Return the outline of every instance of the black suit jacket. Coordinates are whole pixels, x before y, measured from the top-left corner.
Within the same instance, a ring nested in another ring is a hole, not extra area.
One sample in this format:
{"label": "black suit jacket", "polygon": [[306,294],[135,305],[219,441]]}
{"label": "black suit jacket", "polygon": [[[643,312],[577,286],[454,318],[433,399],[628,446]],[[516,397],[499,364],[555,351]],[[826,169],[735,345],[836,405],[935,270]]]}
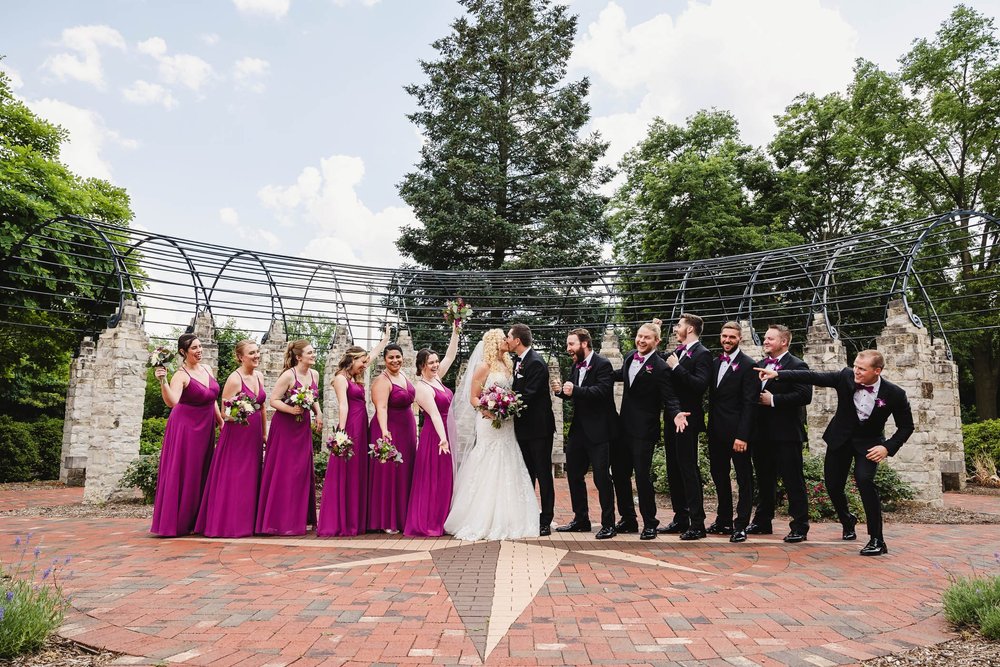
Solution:
{"label": "black suit jacket", "polygon": [[514,418],[514,425],[516,437],[521,440],[550,438],[555,431],[555,424],[550,395],[548,366],[536,351],[529,349],[513,378],[512,389],[521,396],[525,406],[520,415]]}
{"label": "black suit jacket", "polygon": [[623,394],[619,424],[619,435],[635,440],[650,442],[654,442],[660,439],[661,415],[664,405],[673,406],[674,412],[680,411],[668,374],[669,370],[665,362],[654,350],[645,360],[635,377],[634,383],[629,382],[629,369],[638,351],[634,350],[626,355],[622,368],[614,372],[614,379],[624,383]]}
{"label": "black suit jacket", "polygon": [[721,364],[720,358],[716,357],[713,362],[712,373],[709,384],[709,404],[708,435],[711,442],[723,442],[730,446],[737,439],[749,442],[752,436],[760,390],[760,380],[757,372],[753,370],[755,364],[752,358],[740,351],[729,367],[718,386],[716,382]]}
{"label": "black suit jacket", "polygon": [[[667,370],[680,411],[691,413],[687,420],[688,424],[686,432],[697,434],[705,430],[704,395],[709,385],[712,368],[712,354],[699,340],[687,348],[679,358],[679,363],[675,368]],[[678,412],[666,405],[668,420],[672,421]],[[667,423],[667,428],[673,426]]]}
{"label": "black suit jacket", "polygon": [[[875,405],[868,419],[860,421],[854,404],[855,383],[853,369],[847,368],[838,371],[825,372],[805,371],[779,371],[779,380],[806,382],[814,385],[834,388],[839,396],[837,410],[822,437],[831,451],[850,444],[863,453],[875,445],[884,445],[891,457],[897,452],[914,431],[913,417],[906,393],[902,388],[882,378]],[[897,431],[887,441],[884,435],[885,423],[890,415],[894,417]]]}
{"label": "black suit jacket", "polygon": [[618,417],[613,398],[614,370],[610,361],[594,352],[582,384],[578,381],[580,369],[574,368],[570,378],[574,385],[572,396],[566,396],[561,391],[556,395],[565,400],[571,400],[574,405],[574,410],[568,438],[582,437],[593,443],[609,442],[616,437]]}
{"label": "black suit jacket", "polygon": [[[804,442],[807,438],[804,424],[805,416],[804,407],[811,402],[813,391],[811,384],[803,382],[779,382],[767,381],[761,389],[758,378],[758,391],[769,390],[774,396],[774,406],[757,405],[755,439],[778,441],[793,441]],[[808,370],[807,363],[788,352],[781,360],[781,371],[792,370]],[[763,368],[765,360],[761,360],[756,366]]]}

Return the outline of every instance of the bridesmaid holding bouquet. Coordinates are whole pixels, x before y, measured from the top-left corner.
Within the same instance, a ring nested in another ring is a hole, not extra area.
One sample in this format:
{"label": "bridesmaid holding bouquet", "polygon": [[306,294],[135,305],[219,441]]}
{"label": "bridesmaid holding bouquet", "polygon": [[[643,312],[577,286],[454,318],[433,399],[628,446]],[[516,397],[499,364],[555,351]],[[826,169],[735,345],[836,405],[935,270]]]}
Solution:
{"label": "bridesmaid holding bouquet", "polygon": [[271,394],[270,405],[275,409],[268,434],[257,512],[255,532],[259,534],[282,535],[304,535],[308,525],[316,525],[315,485],[311,428],[322,429],[322,417],[318,401],[318,374],[312,368],[316,360],[315,350],[308,340],[297,340],[289,343],[285,353],[284,370],[279,377]]}
{"label": "bridesmaid holding bouquet", "polygon": [[187,535],[194,529],[213,452],[216,424],[222,425],[222,417],[218,404],[219,386],[210,369],[201,363],[202,345],[194,334],[185,333],[179,337],[177,345],[183,364],[167,384],[165,367],[157,364],[154,373],[159,382],[164,403],[172,409],[167,421],[160,457],[158,480],[150,533],[167,537]]}
{"label": "bridesmaid holding bouquet", "polygon": [[258,344],[251,340],[241,340],[236,344],[234,353],[241,366],[228,377],[222,393],[224,423],[210,468],[195,531],[209,537],[241,537],[254,535],[257,501],[261,475],[261,464],[267,424],[264,414],[265,393],[262,374],[256,370],[261,362]]}

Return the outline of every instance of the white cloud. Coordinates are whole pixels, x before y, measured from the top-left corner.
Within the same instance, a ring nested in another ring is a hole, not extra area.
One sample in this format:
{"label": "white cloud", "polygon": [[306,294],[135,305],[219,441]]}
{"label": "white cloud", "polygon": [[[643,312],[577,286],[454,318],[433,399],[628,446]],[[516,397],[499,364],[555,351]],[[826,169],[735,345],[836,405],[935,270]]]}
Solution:
{"label": "white cloud", "polygon": [[269,231],[261,229],[251,229],[241,223],[239,213],[231,207],[224,207],[219,210],[219,216],[220,222],[235,231],[239,238],[246,243],[249,249],[259,249],[263,248],[269,251],[280,250],[281,242],[278,236]]}
{"label": "white cloud", "polygon": [[[333,4],[340,7],[345,7],[359,0],[333,0]],[[360,4],[366,7],[371,7],[379,3],[382,0],[360,0]]]}
{"label": "white cloud", "polygon": [[246,89],[252,92],[260,93],[265,90],[265,85],[262,80],[268,73],[270,68],[269,62],[262,59],[250,57],[245,57],[238,60],[234,65],[233,74],[237,87]]}
{"label": "white cloud", "polygon": [[177,101],[168,89],[158,84],[147,82],[143,80],[138,80],[130,87],[122,89],[123,96],[126,100],[132,103],[142,105],[160,105],[168,110],[173,108],[177,105]]}
{"label": "white cloud", "polygon": [[291,0],[233,0],[237,10],[244,14],[262,16],[272,18],[279,19],[286,15],[290,8]]}
{"label": "white cloud", "polygon": [[73,52],[64,52],[51,56],[43,63],[43,67],[61,81],[72,79],[91,84],[103,89],[105,85],[101,56],[101,47],[110,47],[122,51],[126,51],[126,42],[118,31],[106,25],[88,25],[63,29],[59,45]]}
{"label": "white cloud", "polygon": [[3,72],[8,78],[11,89],[17,89],[23,87],[23,81],[17,70],[9,66],[2,60],[0,60],[0,72]]}
{"label": "white cloud", "polygon": [[205,44],[209,46],[213,46],[217,45],[220,41],[220,36],[216,33],[205,33],[200,36],[201,41]]}
{"label": "white cloud", "polygon": [[139,43],[137,47],[140,52],[150,56],[158,62],[158,71],[161,78],[166,84],[179,84],[197,92],[216,75],[211,65],[202,59],[194,55],[181,53],[169,56],[166,41],[159,37],[153,37]]}
{"label": "white cloud", "polygon": [[675,19],[664,12],[642,23],[630,26],[624,9],[612,0],[581,35],[571,60],[571,67],[591,75],[593,95],[604,95],[617,104],[619,110],[594,118],[591,125],[612,143],[607,159],[613,163],[646,135],[649,122],[657,116],[678,124],[699,109],[715,107],[732,111],[740,122],[745,141],[758,145],[768,142],[774,131],[773,115],[781,113],[794,96],[807,90],[822,93],[845,88],[851,77],[858,37],[856,31],[834,10],[823,8],[818,0],[763,0],[751,3],[740,0],[691,1]]}
{"label": "white cloud", "polygon": [[117,132],[108,128],[98,113],[57,100],[46,98],[40,100],[27,102],[28,106],[41,117],[66,129],[70,138],[61,147],[61,161],[74,172],[83,177],[91,177],[112,180],[112,169],[110,163],[102,154],[109,144],[132,150],[138,146],[138,142],[121,137]]}
{"label": "white cloud", "polygon": [[387,207],[379,211],[371,211],[359,198],[355,190],[364,177],[364,164],[360,157],[335,155],[320,160],[319,168],[309,166],[303,169],[293,185],[285,186],[268,185],[258,192],[258,197],[264,206],[272,210],[282,224],[305,224],[312,228],[316,236],[307,243],[302,256],[338,263],[357,264],[369,266],[396,267],[402,260],[395,246],[401,226],[417,222],[413,213],[408,207]]}

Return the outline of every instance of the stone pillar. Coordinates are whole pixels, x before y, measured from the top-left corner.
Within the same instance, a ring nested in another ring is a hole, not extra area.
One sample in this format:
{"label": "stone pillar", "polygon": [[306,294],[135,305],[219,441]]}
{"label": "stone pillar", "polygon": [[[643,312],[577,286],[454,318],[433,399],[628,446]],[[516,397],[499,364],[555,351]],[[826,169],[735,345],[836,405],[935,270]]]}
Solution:
{"label": "stone pillar", "polygon": [[[885,357],[883,377],[903,388],[909,397],[916,428],[914,433],[898,453],[887,460],[899,473],[902,478],[914,486],[917,499],[938,507],[943,506],[941,466],[939,448],[940,437],[936,430],[938,421],[936,400],[934,348],[926,330],[912,323],[901,300],[896,300],[889,303],[886,325],[877,339],[877,347]],[[886,432],[889,436],[896,429],[892,418],[886,423]],[[944,406],[950,415],[952,406]],[[962,442],[960,429],[957,441]]]}
{"label": "stone pillar", "polygon": [[271,323],[264,342],[260,345],[261,361],[259,368],[264,378],[265,388],[267,395],[267,418],[270,419],[274,411],[268,403],[277,380],[283,371],[284,363],[284,356],[288,341],[283,322],[275,318]]}
{"label": "stone pillar", "polygon": [[339,362],[349,347],[353,345],[346,326],[338,325],[330,342],[327,354],[322,381],[323,395],[323,410],[324,426],[322,436],[324,441],[331,436],[338,423],[339,417],[339,406],[337,400],[336,393],[333,388],[333,380],[338,368]]}
{"label": "stone pillar", "polygon": [[[402,349],[402,357],[403,357],[401,370],[411,382],[416,382],[417,378],[415,359],[416,355],[411,334],[407,328],[399,331],[396,342]],[[419,408],[415,400],[412,407],[415,416],[419,412]]]}
{"label": "stone pillar", "polygon": [[[839,371],[848,365],[846,350],[842,341],[833,338],[828,331],[823,313],[815,312],[807,333],[803,357],[811,370],[818,371]],[[836,391],[829,388],[815,387],[812,401],[807,407],[808,442],[809,450],[813,455],[825,456],[826,444],[821,437],[837,410],[838,398]]]}
{"label": "stone pillar", "polygon": [[139,441],[141,433],[149,341],[142,327],[142,316],[136,301],[125,301],[120,320],[115,327],[106,329],[99,336],[93,366],[92,422],[93,436],[88,444],[84,503],[100,503],[109,500],[113,495],[128,464],[139,456]]}
{"label": "stone pillar", "polygon": [[94,367],[96,360],[96,345],[90,336],[83,338],[78,356],[72,360],[67,395],[60,469],[60,481],[68,486],[84,486],[86,475],[88,449],[93,436],[93,390],[95,382]]}
{"label": "stone pillar", "polygon": [[[565,473],[565,453],[563,447],[564,420],[563,411],[563,400],[558,398],[549,391],[555,419],[555,432],[553,438],[552,458],[555,477],[563,477]],[[556,355],[549,355],[548,364],[550,384],[554,381],[562,385],[561,372]]]}
{"label": "stone pillar", "polygon": [[760,360],[764,355],[762,346],[754,342],[753,335],[753,331],[748,320],[740,320],[741,334],[740,350],[752,358],[755,362]]}
{"label": "stone pillar", "polygon": [[[616,371],[621,370],[623,363],[623,356],[621,350],[618,336],[612,327],[608,326],[606,329],[603,336],[601,348],[599,354],[609,360]],[[615,382],[613,386],[613,393],[617,411],[620,411],[623,395],[624,383]]]}
{"label": "stone pillar", "polygon": [[933,406],[935,423],[933,432],[938,445],[938,451],[943,490],[963,490],[966,484],[966,473],[959,393],[959,378],[957,365],[949,359],[944,340],[939,338],[933,342],[932,361],[930,369],[930,379],[934,386]]}
{"label": "stone pillar", "polygon": [[[219,346],[214,337],[214,321],[209,311],[203,309],[193,317],[190,324],[192,331],[198,338],[202,346],[202,363],[212,369],[213,374],[218,375]],[[232,349],[227,353],[232,354]]]}

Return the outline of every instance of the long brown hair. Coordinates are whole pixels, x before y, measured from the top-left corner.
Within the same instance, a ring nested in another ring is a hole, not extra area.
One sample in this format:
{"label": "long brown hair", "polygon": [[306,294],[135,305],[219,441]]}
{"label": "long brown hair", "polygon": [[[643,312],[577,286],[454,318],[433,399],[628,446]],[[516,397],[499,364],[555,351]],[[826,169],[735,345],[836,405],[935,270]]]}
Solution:
{"label": "long brown hair", "polygon": [[[368,352],[363,348],[359,346],[351,346],[346,350],[338,363],[337,372],[345,371],[349,371],[355,361],[364,357],[368,356]],[[356,382],[360,382],[359,378],[363,376],[364,368],[357,373],[351,375]]]}
{"label": "long brown hair", "polygon": [[310,341],[306,339],[299,339],[294,341],[289,342],[286,349],[284,357],[284,366],[283,370],[287,370],[292,368],[297,365],[299,359],[304,352],[305,348],[311,345]]}

